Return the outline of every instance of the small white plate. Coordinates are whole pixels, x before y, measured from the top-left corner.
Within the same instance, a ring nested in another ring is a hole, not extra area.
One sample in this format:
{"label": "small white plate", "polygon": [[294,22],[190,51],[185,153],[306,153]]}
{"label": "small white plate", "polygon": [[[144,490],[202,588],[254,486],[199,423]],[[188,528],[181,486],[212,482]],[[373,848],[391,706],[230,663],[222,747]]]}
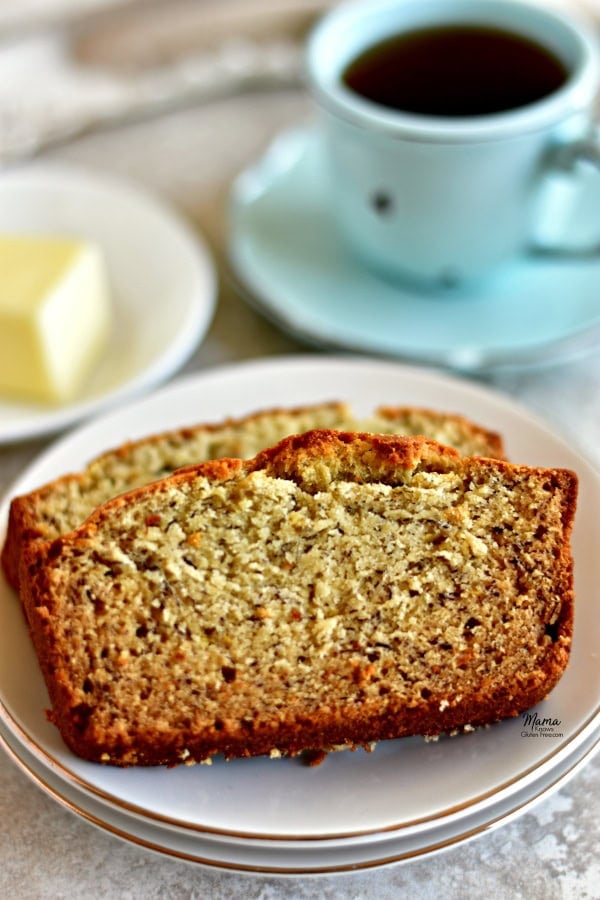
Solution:
{"label": "small white plate", "polygon": [[[282,134],[261,160],[238,178],[231,193],[229,257],[236,277],[247,292],[247,299],[279,326],[313,345],[394,357],[471,372],[544,365],[577,357],[596,348],[600,342],[600,254],[563,259],[524,256],[485,283],[429,294],[378,277],[352,256],[338,235],[327,201],[325,166],[319,134],[310,128]],[[584,245],[597,238],[600,178],[586,178],[585,189],[577,193],[568,227],[568,243]],[[552,221],[542,223],[549,240],[557,240]]]}
{"label": "small white plate", "polygon": [[210,325],[216,301],[216,277],[211,257],[202,239],[160,200],[139,187],[113,177],[68,166],[43,163],[29,165],[0,174],[0,232],[32,234],[62,234],[94,240],[101,246],[107,266],[114,310],[114,325],[108,349],[79,399],[58,408],[0,400],[0,444],[54,432],[161,383],[179,369],[189,357]]}
{"label": "small white plate", "polygon": [[[521,717],[464,736],[427,743],[418,737],[380,743],[371,755],[361,751],[332,754],[321,767],[309,768],[292,759],[217,760],[210,766],[123,770],[95,765],[73,756],[42,712],[49,701],[17,598],[0,576],[0,716],[6,728],[61,780],[132,816],[222,840],[326,842],[329,846],[373,840],[375,836],[416,835],[482,811],[518,792],[558,766],[585,741],[599,725],[600,671],[597,664],[600,629],[596,600],[600,573],[599,537],[600,477],[572,448],[523,409],[497,393],[459,379],[383,361],[312,356],[274,359],[226,367],[186,378],[146,398],[78,428],[44,453],[13,486],[13,493],[23,493],[67,471],[75,471],[102,450],[152,430],[156,431],[248,413],[254,410],[337,399],[348,401],[359,415],[366,415],[378,405],[413,405],[461,413],[504,435],[508,456],[516,462],[576,469],[581,489],[573,540],[577,597],[575,635],[570,666],[558,685],[539,709],[539,715],[561,721],[547,734],[536,736]],[[8,509],[8,497],[0,508],[0,543]]]}

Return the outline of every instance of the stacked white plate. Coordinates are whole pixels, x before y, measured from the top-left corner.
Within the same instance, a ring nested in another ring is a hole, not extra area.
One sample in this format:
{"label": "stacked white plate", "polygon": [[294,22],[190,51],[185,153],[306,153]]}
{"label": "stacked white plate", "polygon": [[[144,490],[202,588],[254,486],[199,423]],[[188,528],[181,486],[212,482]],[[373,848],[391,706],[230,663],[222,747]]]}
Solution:
{"label": "stacked white plate", "polygon": [[[88,763],[72,755],[44,714],[48,699],[16,596],[3,581],[0,585],[0,736],[13,760],[60,803],[109,832],[162,853],[207,865],[243,871],[286,874],[333,873],[396,863],[449,848],[510,820],[568,780],[596,751],[600,736],[600,671],[597,665],[600,623],[594,611],[600,564],[596,511],[600,503],[600,479],[591,466],[541,423],[503,397],[460,380],[384,362],[300,356],[230,367],[185,379],[155,395],[83,427],[56,444],[24,473],[10,494],[25,491],[64,472],[75,470],[103,449],[152,429],[158,431],[203,420],[212,421],[262,408],[337,399],[348,400],[359,415],[381,404],[411,404],[462,413],[503,434],[510,459],[524,463],[575,468],[580,478],[581,492],[573,541],[577,596],[575,638],[570,666],[557,687],[540,707],[515,719],[467,734],[429,742],[416,738],[380,743],[371,754],[361,751],[332,754],[318,767],[308,767],[299,759],[215,760],[211,766],[119,770]],[[8,507],[8,497],[0,511],[4,523]]]}

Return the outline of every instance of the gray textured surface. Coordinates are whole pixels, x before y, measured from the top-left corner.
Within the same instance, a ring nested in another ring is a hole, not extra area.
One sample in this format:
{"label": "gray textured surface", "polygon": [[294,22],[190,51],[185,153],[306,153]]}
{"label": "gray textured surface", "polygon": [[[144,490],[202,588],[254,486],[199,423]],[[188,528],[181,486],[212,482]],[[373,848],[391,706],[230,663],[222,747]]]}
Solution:
{"label": "gray textured surface", "polygon": [[[58,900],[62,898],[94,898],[162,900],[189,898],[224,900],[274,900],[279,897],[360,900],[391,900],[397,898],[506,898],[512,900],[595,900],[600,897],[600,761],[589,764],[566,787],[511,824],[443,854],[388,869],[334,878],[295,878],[283,881],[270,877],[246,877],[207,870],[149,853],[100,831],[60,807],[25,777],[0,751],[0,896],[17,900]],[[306,99],[291,92],[216,104],[212,107],[173,113],[157,120],[92,136],[54,150],[47,158],[81,163],[136,178],[168,197],[207,234],[221,263],[223,258],[225,201],[231,177],[248,161],[254,158],[280,128],[305,117],[308,109]],[[600,466],[600,359],[594,358],[541,373],[507,376],[491,382],[547,418]],[[306,350],[258,318],[223,280],[218,312],[208,337],[186,368],[191,371],[226,361]],[[46,443],[35,442],[0,450],[0,491],[5,491],[10,481]]]}

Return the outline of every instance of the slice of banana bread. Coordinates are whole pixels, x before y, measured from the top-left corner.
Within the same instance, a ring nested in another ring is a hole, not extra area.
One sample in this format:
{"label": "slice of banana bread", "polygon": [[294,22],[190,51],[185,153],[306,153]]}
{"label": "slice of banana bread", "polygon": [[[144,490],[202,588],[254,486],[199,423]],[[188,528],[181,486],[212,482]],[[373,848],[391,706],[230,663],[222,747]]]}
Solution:
{"label": "slice of banana bread", "polygon": [[34,540],[51,540],[79,526],[95,508],[118,494],[154,481],[181,467],[221,457],[249,458],[290,434],[321,428],[424,435],[457,448],[464,454],[503,457],[504,453],[500,437],[460,416],[409,407],[383,408],[367,419],[358,420],[346,404],[330,403],[301,408],[263,411],[241,419],[177,430],[129,443],[103,454],[89,464],[83,472],[67,475],[11,502],[7,533],[2,553],[2,565],[10,584],[19,588],[19,563],[24,546]]}
{"label": "slice of banana bread", "polygon": [[201,464],[117,498],[95,511],[81,528],[50,543],[36,542],[26,549],[27,578],[23,579],[23,602],[53,708],[52,717],[71,750],[84,758],[123,766],[202,761],[220,752],[228,757],[289,754],[417,734],[429,735],[515,716],[544,698],[561,676],[569,657],[573,616],[572,563],[569,540],[576,504],[577,478],[569,470],[533,468],[490,459],[461,457],[456,451],[423,438],[315,431],[288,438],[249,461],[225,459]]}

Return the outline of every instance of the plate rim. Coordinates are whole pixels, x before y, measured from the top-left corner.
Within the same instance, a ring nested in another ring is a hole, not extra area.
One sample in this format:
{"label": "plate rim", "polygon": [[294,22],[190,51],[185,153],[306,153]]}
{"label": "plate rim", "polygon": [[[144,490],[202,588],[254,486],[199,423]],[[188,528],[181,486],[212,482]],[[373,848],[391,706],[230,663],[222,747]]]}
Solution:
{"label": "plate rim", "polygon": [[[554,769],[522,790],[525,795],[517,803],[499,811],[497,807],[509,802],[507,798],[486,811],[486,818],[477,824],[461,825],[459,832],[409,851],[390,853],[388,842],[375,840],[368,844],[386,848],[389,852],[362,862],[320,866],[270,866],[218,861],[208,855],[200,856],[196,853],[169,848],[157,837],[151,840],[126,829],[127,825],[118,826],[104,818],[101,811],[96,814],[79,801],[68,796],[69,787],[76,798],[82,796],[88,803],[94,798],[87,798],[74,786],[64,785],[67,794],[48,782],[37,768],[35,762],[28,762],[10,742],[0,727],[0,746],[20,771],[44,793],[64,808],[98,828],[128,843],[157,853],[162,856],[181,860],[214,870],[234,871],[244,875],[259,875],[270,874],[282,877],[293,876],[340,875],[383,868],[433,856],[461,845],[507,824],[529,811],[540,801],[546,799],[564,786],[594,758],[600,748],[600,731],[590,736],[587,745],[570,755],[563,766]],[[135,823],[140,827],[145,824],[159,834],[165,831],[159,824]],[[111,811],[129,822],[131,817],[117,809]],[[54,774],[40,765],[41,771],[52,779]],[[452,826],[447,824],[436,827],[433,832]],[[272,847],[265,848],[275,853],[280,848]],[[175,832],[173,837],[188,838]],[[352,849],[352,846],[332,849]]]}
{"label": "plate rim", "polygon": [[586,742],[598,727],[600,707],[584,722],[567,743],[554,753],[548,754],[539,764],[534,764],[496,788],[491,788],[471,799],[438,813],[414,819],[407,823],[360,830],[319,835],[313,834],[275,834],[227,829],[191,823],[174,817],[148,810],[132,802],[123,800],[116,794],[102,789],[71,770],[35,741],[14,718],[0,698],[0,721],[23,747],[62,782],[106,806],[143,821],[193,834],[245,841],[278,844],[304,843],[329,845],[359,843],[376,835],[383,840],[416,835],[436,827],[448,826],[471,815],[480,814],[495,803],[505,801],[519,789],[524,789],[535,780],[535,776],[544,777]]}

